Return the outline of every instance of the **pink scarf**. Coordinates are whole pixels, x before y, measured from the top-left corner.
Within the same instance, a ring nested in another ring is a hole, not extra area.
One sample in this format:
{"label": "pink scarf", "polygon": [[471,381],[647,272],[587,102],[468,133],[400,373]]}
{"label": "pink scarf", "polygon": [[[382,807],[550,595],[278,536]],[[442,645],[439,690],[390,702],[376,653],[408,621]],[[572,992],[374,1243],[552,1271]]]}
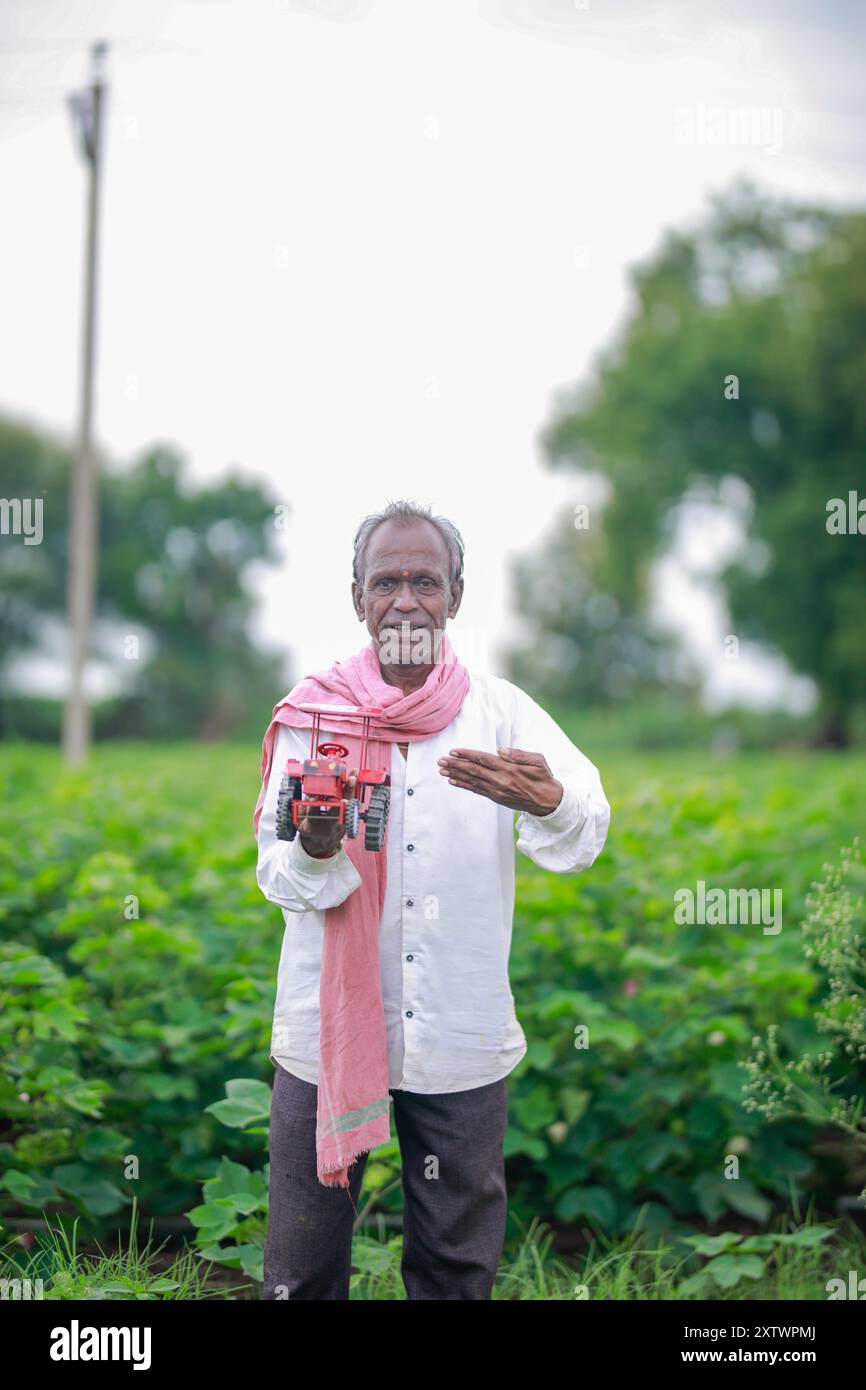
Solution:
{"label": "pink scarf", "polygon": [[[317,1107],[317,1170],[320,1183],[348,1187],[348,1167],[362,1154],[390,1139],[387,1043],[380,979],[379,925],[384,905],[387,877],[387,822],[385,844],[380,852],[365,851],[362,836],[352,839],[345,835],[342,844],[361,877],[361,884],[337,907],[326,909],[320,987],[320,1058]],[[380,706],[386,713],[371,724],[367,766],[390,768],[390,744],[426,738],[449,726],[461,708],[469,686],[469,674],[454,653],[448,637],[442,633],[436,664],[422,687],[406,696],[382,677],[375,640],[344,662],[335,662],[329,670],[305,676],[276,707],[263,741],[262,786],[253,818],[256,834],[269,778],[278,724],[311,728],[312,715],[295,707],[304,702]],[[359,768],[361,722],[324,714],[321,726],[349,748],[348,768]]]}

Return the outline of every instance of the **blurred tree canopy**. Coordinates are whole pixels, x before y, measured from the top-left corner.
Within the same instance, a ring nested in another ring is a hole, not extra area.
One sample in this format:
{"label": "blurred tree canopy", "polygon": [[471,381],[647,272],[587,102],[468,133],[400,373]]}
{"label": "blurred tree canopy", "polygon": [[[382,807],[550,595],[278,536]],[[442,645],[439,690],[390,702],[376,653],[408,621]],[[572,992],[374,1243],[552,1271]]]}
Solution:
{"label": "blurred tree canopy", "polygon": [[[284,680],[282,659],[258,651],[248,633],[255,602],[244,582],[250,562],[276,560],[275,504],[259,486],[232,476],[204,486],[191,483],[183,459],[169,447],[153,446],[123,472],[100,461],[100,547],[94,654],[112,664],[123,677],[125,693],[110,702],[109,716],[96,726],[103,735],[217,738],[247,720],[254,704],[256,728],[268,717]],[[6,497],[43,499],[43,538],[40,544],[25,545],[20,537],[4,536],[0,549],[0,728],[9,724],[9,711],[15,703],[8,690],[9,665],[26,652],[46,651],[52,618],[65,623],[70,449],[24,424],[0,419],[0,492]],[[48,649],[46,654],[60,661],[62,652]]]}
{"label": "blurred tree canopy", "polygon": [[616,596],[620,591],[617,555],[609,534],[592,516],[587,529],[575,529],[580,517],[566,511],[556,518],[540,554],[517,558],[513,567],[518,608],[525,620],[528,637],[526,646],[516,644],[508,656],[509,677],[522,687],[533,689],[561,707],[603,706],[676,684],[691,692],[697,681],[686,660],[650,628],[635,605],[624,607]]}
{"label": "blurred tree canopy", "polygon": [[851,709],[866,688],[866,536],[854,529],[835,534],[827,505],[857,489],[866,498],[866,213],[830,211],[769,198],[741,179],[730,190],[711,199],[709,213],[695,232],[667,232],[659,252],[631,273],[634,307],[616,341],[599,357],[592,381],[560,398],[542,440],[550,466],[604,476],[611,496],[584,530],[568,515],[542,553],[517,567],[517,607],[534,631],[510,660],[513,673],[537,672],[536,686],[553,695],[595,703],[666,680],[671,671],[671,655],[650,633],[647,620],[651,570],[671,545],[680,505],[696,497],[729,507],[736,496],[746,540],[720,575],[736,635],[773,647],[820,686],[823,741],[845,743]]}

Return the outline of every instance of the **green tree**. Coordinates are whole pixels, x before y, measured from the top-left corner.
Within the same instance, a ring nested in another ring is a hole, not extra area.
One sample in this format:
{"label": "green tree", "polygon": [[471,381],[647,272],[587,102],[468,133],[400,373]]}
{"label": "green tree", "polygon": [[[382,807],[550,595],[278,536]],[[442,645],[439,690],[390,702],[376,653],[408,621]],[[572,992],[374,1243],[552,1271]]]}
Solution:
{"label": "green tree", "polygon": [[540,553],[517,559],[513,567],[514,607],[531,639],[524,645],[518,638],[504,656],[512,681],[561,706],[603,706],[676,683],[693,688],[696,678],[692,672],[676,671],[671,644],[652,631],[634,606],[624,608],[619,597],[616,554],[599,513],[592,507],[587,514],[562,513],[555,521]]}
{"label": "green tree", "polygon": [[772,646],[820,686],[824,740],[841,744],[847,739],[851,709],[866,685],[866,624],[863,620],[866,544],[863,535],[828,532],[828,503],[866,485],[863,461],[866,448],[866,215],[861,211],[832,211],[769,199],[743,180],[711,201],[709,212],[696,231],[667,233],[657,254],[633,272],[634,308],[616,340],[600,355],[592,380],[561,400],[542,440],[551,466],[604,474],[613,488],[602,519],[606,542],[605,585],[624,615],[645,616],[651,566],[667,549],[679,505],[696,494],[722,502],[731,475],[746,485],[746,543],[721,576],[736,634]]}
{"label": "green tree", "polygon": [[[97,618],[112,635],[110,648],[98,653],[114,661],[128,679],[128,695],[116,703],[105,731],[124,735],[217,737],[244,721],[254,703],[257,723],[268,714],[284,680],[281,660],[258,651],[248,633],[255,602],[245,581],[251,562],[276,559],[275,503],[258,485],[230,476],[210,485],[192,485],[182,458],[169,447],[152,446],[126,470],[102,459],[100,486],[100,546]],[[43,538],[40,545],[24,545],[21,537],[3,536],[0,552],[0,683],[13,659],[44,641],[47,619],[65,619],[70,450],[24,424],[0,420],[0,489],[4,496],[43,499]],[[151,640],[138,660],[124,660],[123,625]]]}

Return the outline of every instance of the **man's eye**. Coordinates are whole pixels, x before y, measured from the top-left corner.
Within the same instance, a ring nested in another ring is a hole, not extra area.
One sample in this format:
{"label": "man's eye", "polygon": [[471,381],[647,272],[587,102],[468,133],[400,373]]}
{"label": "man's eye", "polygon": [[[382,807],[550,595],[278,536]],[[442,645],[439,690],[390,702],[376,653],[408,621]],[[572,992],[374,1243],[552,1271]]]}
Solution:
{"label": "man's eye", "polygon": [[[416,585],[429,592],[436,589],[437,586],[436,581],[429,577],[422,576],[415,581]],[[395,581],[391,578],[383,578],[372,582],[372,589],[379,591],[384,591],[393,585]]]}

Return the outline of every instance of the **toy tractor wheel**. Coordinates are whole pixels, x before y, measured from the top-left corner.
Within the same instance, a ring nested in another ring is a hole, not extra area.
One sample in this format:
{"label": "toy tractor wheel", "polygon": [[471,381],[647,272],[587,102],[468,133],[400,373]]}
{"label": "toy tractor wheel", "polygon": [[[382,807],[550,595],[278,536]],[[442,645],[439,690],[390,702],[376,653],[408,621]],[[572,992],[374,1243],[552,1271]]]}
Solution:
{"label": "toy tractor wheel", "polygon": [[345,819],[345,832],[348,838],[353,838],[357,837],[359,822],[360,804],[358,798],[349,798],[346,800]]}
{"label": "toy tractor wheel", "polygon": [[390,796],[390,789],[383,785],[377,785],[372,789],[369,806],[366,813],[365,836],[365,849],[373,851],[380,851],[384,844]]}
{"label": "toy tractor wheel", "polygon": [[300,799],[302,794],[302,785],[300,777],[290,777],[284,774],[280,787],[278,795],[275,820],[276,824],[276,835],[279,840],[293,841],[297,833],[297,826],[293,823],[292,814],[293,802]]}

